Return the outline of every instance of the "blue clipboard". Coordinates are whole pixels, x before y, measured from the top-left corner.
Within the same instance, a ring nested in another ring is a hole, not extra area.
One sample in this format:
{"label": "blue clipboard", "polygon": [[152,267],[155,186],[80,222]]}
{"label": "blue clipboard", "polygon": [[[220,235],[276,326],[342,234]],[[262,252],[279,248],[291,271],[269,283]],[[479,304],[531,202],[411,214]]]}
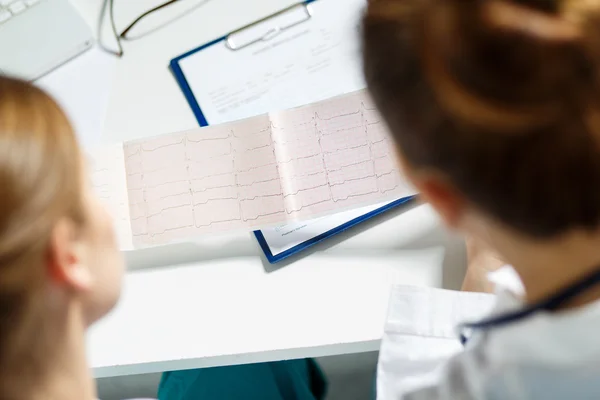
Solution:
{"label": "blue clipboard", "polygon": [[[282,252],[274,255],[268,245],[262,232],[259,229],[253,232],[269,263],[273,264],[285,259],[301,251],[311,247],[324,240],[354,227],[362,222],[372,218],[394,208],[407,203],[415,198],[415,196],[410,196],[396,200],[368,213],[353,219],[341,225]],[[180,61],[194,54],[212,46],[220,44],[225,46],[231,34],[248,28],[256,24],[270,19],[290,10],[294,7],[305,6],[317,0],[307,0],[307,1],[293,5],[287,8],[248,25],[189,51],[171,60],[169,64],[171,70],[197,120],[199,125],[203,127],[209,125],[209,121],[206,118],[186,78],[180,65]]]}
{"label": "blue clipboard", "polygon": [[394,208],[407,203],[413,200],[416,196],[411,196],[399,199],[385,205],[375,210],[353,219],[339,226],[312,238],[296,246],[275,255],[273,255],[269,246],[263,234],[260,230],[254,231],[255,236],[269,263],[273,264],[285,259],[301,251],[311,247],[333,236],[352,228],[361,223]]}
{"label": "blue clipboard", "polygon": [[[208,126],[209,124],[185,76],[179,63],[181,60],[210,47],[219,44],[225,45],[233,51],[244,48],[262,40],[262,38],[240,46],[237,46],[230,41],[231,36],[255,26],[284,14],[296,8],[300,7],[306,10],[308,18],[288,26],[282,28],[278,27],[278,31],[286,29],[292,28],[301,23],[310,20],[311,14],[308,5],[318,0],[306,0],[292,5],[231,32],[187,52],[171,60],[169,64],[171,70],[194,114],[200,126]],[[270,35],[269,31],[264,35]]]}

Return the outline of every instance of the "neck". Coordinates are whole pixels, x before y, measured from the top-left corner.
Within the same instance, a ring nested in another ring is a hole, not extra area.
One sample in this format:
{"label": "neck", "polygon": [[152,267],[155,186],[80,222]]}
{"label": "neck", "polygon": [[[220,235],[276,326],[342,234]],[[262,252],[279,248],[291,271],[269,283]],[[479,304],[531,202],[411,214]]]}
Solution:
{"label": "neck", "polygon": [[47,400],[92,400],[96,399],[96,390],[94,381],[87,364],[85,352],[85,332],[81,331],[76,337],[72,337],[68,343],[65,337],[62,350],[52,362],[51,371],[47,372],[47,377],[38,387],[37,392],[32,396],[32,400],[42,399]]}
{"label": "neck", "polygon": [[[17,394],[15,398],[34,400],[96,400],[96,392],[95,383],[87,365],[85,350],[85,334],[86,326],[76,305],[72,305],[66,313],[59,315],[54,314],[48,320],[53,327],[43,330],[44,338],[38,337],[35,347],[30,348],[31,352],[38,350],[34,356],[38,368],[32,369],[28,364],[14,370],[14,378],[6,381],[15,384],[11,391]],[[40,336],[42,332],[37,332],[36,336]],[[38,356],[43,353],[43,357]]]}
{"label": "neck", "polygon": [[[600,231],[595,233],[581,232],[574,232],[547,241],[534,241],[524,237],[517,238],[506,235],[504,239],[497,241],[500,245],[496,248],[515,269],[519,275],[524,285],[526,293],[525,301],[531,304],[544,300],[584,278],[594,271],[600,269]],[[600,299],[600,285],[588,289],[565,304],[563,308],[578,307]]]}

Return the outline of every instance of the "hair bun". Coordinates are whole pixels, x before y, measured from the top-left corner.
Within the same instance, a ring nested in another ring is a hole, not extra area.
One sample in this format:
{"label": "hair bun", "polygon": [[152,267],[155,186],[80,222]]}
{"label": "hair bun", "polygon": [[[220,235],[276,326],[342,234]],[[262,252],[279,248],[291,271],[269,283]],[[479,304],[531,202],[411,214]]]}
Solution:
{"label": "hair bun", "polygon": [[554,237],[581,227],[595,233],[600,225],[600,178],[600,0],[377,0],[369,5],[363,21],[363,58],[365,77],[371,94],[403,156],[412,169],[439,172],[456,191],[497,221],[522,233],[540,238]]}
{"label": "hair bun", "polygon": [[[600,0],[430,0],[422,2],[420,8],[410,11],[421,20],[419,38],[420,55],[427,75],[435,87],[440,103],[454,113],[461,120],[473,125],[484,126],[496,125],[499,130],[517,132],[539,125],[551,124],[565,110],[575,104],[589,103],[591,96],[597,96],[600,86]],[[378,0],[384,3],[403,3],[396,0]],[[419,2],[409,1],[413,6]]]}
{"label": "hair bun", "polygon": [[574,41],[583,37],[578,13],[569,12],[570,18],[565,18],[564,11],[559,5],[560,1],[542,1],[536,0],[520,1],[492,0],[484,3],[481,10],[483,19],[491,28],[519,33],[540,40],[563,42]]}

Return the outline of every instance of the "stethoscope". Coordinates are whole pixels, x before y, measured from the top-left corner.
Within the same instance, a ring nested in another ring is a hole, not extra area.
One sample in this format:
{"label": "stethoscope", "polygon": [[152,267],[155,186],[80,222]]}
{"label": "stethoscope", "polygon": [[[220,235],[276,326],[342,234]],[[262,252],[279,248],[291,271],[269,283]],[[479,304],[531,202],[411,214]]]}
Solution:
{"label": "stethoscope", "polygon": [[554,311],[567,302],[583,292],[600,283],[600,269],[598,269],[587,276],[571,285],[554,295],[537,303],[517,311],[474,322],[460,324],[457,328],[460,339],[463,345],[467,342],[468,338],[467,333],[476,330],[487,330],[510,324],[527,318],[535,313],[542,311]]}

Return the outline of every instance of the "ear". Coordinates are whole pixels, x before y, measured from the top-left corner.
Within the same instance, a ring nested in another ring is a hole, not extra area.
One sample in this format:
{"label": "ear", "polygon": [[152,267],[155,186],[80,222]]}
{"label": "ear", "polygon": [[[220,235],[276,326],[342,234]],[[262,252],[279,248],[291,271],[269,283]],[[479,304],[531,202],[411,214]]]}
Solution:
{"label": "ear", "polygon": [[463,197],[443,177],[438,174],[425,171],[417,174],[412,177],[413,183],[419,192],[421,197],[432,206],[441,217],[445,225],[452,229],[458,229],[465,212],[466,203]]}
{"label": "ear", "polygon": [[78,239],[77,230],[73,222],[63,217],[55,226],[52,232],[49,245],[48,262],[49,275],[56,284],[70,288],[77,291],[86,291],[90,289],[92,285],[92,276],[89,270],[83,261],[83,245]]}

